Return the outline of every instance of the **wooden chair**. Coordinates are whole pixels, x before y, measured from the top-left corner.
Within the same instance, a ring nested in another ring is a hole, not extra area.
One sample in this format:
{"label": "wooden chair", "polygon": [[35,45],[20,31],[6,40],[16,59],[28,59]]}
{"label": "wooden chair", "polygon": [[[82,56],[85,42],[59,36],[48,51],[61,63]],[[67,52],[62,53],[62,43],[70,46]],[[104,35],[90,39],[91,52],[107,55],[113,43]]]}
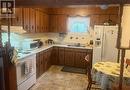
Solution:
{"label": "wooden chair", "polygon": [[126,69],[130,64],[130,59],[126,59]]}
{"label": "wooden chair", "polygon": [[[92,69],[91,66],[91,62],[89,58],[89,56],[88,54],[85,58],[85,59],[87,66],[87,71],[88,81],[87,90],[90,90],[93,84],[94,85],[100,85],[96,83],[97,82],[92,80],[91,69]],[[101,89],[99,88],[94,88],[97,89]]]}

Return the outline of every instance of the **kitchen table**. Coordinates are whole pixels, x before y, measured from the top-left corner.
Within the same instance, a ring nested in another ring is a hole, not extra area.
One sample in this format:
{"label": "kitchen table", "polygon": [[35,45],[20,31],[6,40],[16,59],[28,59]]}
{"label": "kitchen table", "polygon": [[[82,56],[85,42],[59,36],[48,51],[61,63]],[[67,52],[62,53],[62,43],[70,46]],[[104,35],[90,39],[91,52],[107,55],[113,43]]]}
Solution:
{"label": "kitchen table", "polygon": [[[113,83],[117,83],[118,84],[120,72],[120,63],[108,62],[99,62],[95,64],[94,63],[92,70],[93,76],[94,74],[93,79],[101,84],[101,89],[104,90],[109,90],[111,88],[111,84]],[[130,71],[128,69],[124,68],[123,79],[123,84],[130,85]]]}

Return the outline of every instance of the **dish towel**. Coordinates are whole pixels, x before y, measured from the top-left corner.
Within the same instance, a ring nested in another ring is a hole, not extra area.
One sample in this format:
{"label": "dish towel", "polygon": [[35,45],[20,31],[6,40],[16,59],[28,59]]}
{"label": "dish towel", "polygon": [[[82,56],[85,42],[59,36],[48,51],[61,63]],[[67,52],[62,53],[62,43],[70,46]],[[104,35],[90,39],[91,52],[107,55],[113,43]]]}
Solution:
{"label": "dish towel", "polygon": [[18,53],[16,49],[13,50],[13,55],[11,61],[13,64],[17,64],[17,57]]}

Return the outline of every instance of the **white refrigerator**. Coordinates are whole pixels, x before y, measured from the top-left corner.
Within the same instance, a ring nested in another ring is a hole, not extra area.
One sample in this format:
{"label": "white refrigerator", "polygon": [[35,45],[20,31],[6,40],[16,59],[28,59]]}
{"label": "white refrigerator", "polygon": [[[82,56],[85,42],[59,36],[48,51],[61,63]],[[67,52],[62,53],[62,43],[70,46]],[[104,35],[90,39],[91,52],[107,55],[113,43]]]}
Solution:
{"label": "white refrigerator", "polygon": [[118,49],[116,48],[117,38],[118,30],[118,26],[107,26],[99,25],[95,25],[94,28],[94,35],[93,39],[94,43],[93,48],[93,64],[100,61],[106,61],[115,62],[117,61],[118,53]]}

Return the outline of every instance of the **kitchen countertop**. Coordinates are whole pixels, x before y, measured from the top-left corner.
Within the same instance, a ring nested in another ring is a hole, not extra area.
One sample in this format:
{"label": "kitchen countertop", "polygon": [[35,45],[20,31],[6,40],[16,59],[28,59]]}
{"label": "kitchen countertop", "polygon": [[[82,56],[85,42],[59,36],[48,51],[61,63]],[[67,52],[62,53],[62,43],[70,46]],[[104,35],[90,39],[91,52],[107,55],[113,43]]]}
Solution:
{"label": "kitchen countertop", "polygon": [[18,61],[19,61],[29,56],[37,53],[45,50],[55,46],[60,47],[74,48],[81,49],[93,49],[93,47],[92,46],[80,47],[73,46],[63,45],[57,44],[55,44],[51,45],[45,45],[39,48],[33,50],[27,51],[24,52],[30,52],[26,54],[20,53],[18,53],[18,59],[17,57]]}

